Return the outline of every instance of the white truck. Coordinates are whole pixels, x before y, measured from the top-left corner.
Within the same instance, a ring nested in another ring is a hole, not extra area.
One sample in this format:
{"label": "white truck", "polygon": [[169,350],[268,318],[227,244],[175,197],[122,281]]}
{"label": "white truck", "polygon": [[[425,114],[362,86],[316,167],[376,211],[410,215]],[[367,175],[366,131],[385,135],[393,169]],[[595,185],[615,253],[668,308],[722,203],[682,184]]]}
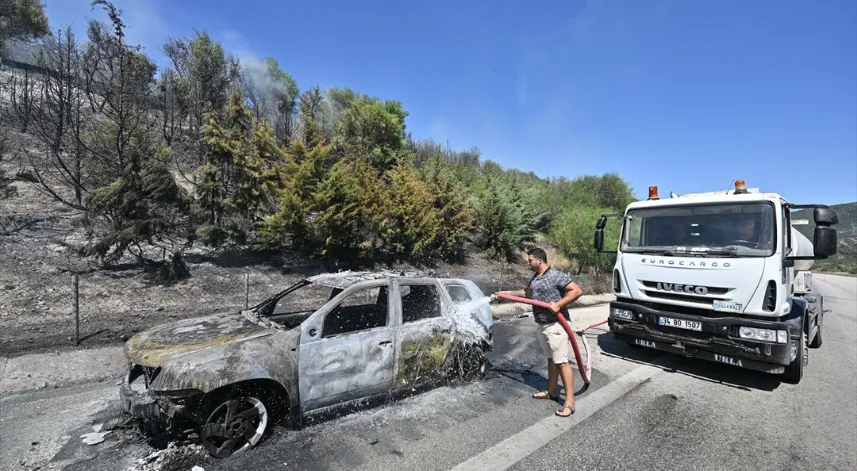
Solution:
{"label": "white truck", "polygon": [[[684,195],[670,194],[670,198],[660,199],[657,187],[649,187],[649,200],[630,203],[623,213],[602,215],[596,226],[594,246],[601,253],[617,253],[613,274],[613,291],[617,299],[610,304],[609,327],[617,339],[636,345],[782,376],[786,382],[799,383],[808,362],[808,348],[818,348],[822,345],[823,298],[812,290],[811,261],[836,254],[838,215],[825,205],[794,205],[775,193],[761,193],[756,189],[747,189],[744,181],[736,180],[734,190]],[[604,229],[610,217],[623,218],[617,251],[604,250]],[[792,219],[795,210],[812,209],[815,226],[812,243],[792,226],[809,221]]]}

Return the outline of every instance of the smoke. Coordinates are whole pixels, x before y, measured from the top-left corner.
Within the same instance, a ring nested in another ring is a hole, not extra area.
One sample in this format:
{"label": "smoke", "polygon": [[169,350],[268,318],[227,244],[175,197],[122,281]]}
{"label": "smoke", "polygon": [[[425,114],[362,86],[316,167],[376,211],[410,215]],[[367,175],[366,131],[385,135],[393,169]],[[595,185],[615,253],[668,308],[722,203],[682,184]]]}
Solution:
{"label": "smoke", "polygon": [[258,115],[267,119],[273,124],[280,118],[278,111],[278,103],[296,98],[297,90],[291,77],[281,71],[275,62],[253,56],[242,56],[240,61],[242,78],[247,96],[252,102]]}
{"label": "smoke", "polygon": [[264,61],[256,57],[241,57],[241,72],[246,94],[250,99],[260,115],[270,120],[274,117],[272,104],[278,92],[282,92],[283,86],[276,81],[273,77]]}

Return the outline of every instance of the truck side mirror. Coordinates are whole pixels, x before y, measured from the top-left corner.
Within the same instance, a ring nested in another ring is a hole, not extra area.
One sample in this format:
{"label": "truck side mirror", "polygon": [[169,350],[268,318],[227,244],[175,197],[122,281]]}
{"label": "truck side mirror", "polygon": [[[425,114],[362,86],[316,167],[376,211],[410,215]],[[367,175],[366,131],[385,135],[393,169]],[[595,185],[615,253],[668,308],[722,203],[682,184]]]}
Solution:
{"label": "truck side mirror", "polygon": [[791,204],[787,206],[792,209],[801,209],[814,208],[813,217],[816,224],[813,236],[813,256],[802,256],[788,257],[788,259],[795,260],[816,260],[825,259],[837,253],[837,230],[830,226],[838,224],[838,216],[836,211],[824,205],[797,205]]}
{"label": "truck side mirror", "polygon": [[596,224],[596,228],[594,242],[594,248],[600,253],[617,253],[614,251],[603,251],[604,239],[604,229],[610,217],[619,217],[623,215],[620,213],[612,213],[610,214],[604,214],[600,216]]}
{"label": "truck side mirror", "polygon": [[838,224],[838,216],[835,210],[828,208],[821,208],[819,207],[814,209],[814,219],[816,226],[822,226],[827,227]]}
{"label": "truck side mirror", "polygon": [[[813,244],[814,250],[814,256],[818,258],[826,258],[836,254],[838,242],[836,229],[819,225],[814,230]],[[816,208],[816,216],[819,210]],[[835,212],[834,214],[834,220],[836,217]]]}

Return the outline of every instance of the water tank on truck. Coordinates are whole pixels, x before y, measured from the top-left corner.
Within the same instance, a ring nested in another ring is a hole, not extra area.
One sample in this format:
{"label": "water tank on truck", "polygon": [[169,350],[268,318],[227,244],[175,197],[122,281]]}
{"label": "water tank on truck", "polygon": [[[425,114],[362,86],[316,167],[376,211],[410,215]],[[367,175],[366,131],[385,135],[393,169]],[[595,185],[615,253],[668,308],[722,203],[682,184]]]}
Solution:
{"label": "water tank on truck", "polygon": [[[793,227],[791,229],[791,240],[792,251],[791,256],[814,256],[814,250],[813,243],[799,231]],[[796,260],[795,262],[794,269],[796,272],[801,271],[809,271],[814,263],[814,260]]]}
{"label": "water tank on truck", "polygon": [[[803,296],[809,294],[812,290],[812,273],[810,270],[815,260],[796,260],[794,263],[794,277],[792,283],[792,294],[798,296]],[[812,242],[800,232],[792,226],[791,231],[791,236],[792,256],[814,256],[814,248]]]}

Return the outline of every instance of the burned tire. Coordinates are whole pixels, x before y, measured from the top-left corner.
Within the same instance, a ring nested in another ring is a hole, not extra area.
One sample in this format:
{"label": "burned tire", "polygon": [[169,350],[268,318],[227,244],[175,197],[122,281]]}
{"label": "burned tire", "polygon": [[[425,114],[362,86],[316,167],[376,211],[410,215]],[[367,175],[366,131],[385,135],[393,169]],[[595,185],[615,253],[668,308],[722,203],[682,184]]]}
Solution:
{"label": "burned tire", "polygon": [[793,362],[785,368],[785,370],[782,376],[784,381],[793,384],[798,384],[802,379],[805,367],[808,363],[807,335],[805,331],[804,331],[800,340],[798,343],[798,352]]}
{"label": "burned tire", "polygon": [[268,429],[269,421],[268,409],[263,401],[257,397],[251,396],[238,396],[225,399],[215,406],[201,429],[200,436],[203,445],[211,455],[217,458],[225,458],[235,453],[243,452],[248,450],[257,444]]}
{"label": "burned tire", "polygon": [[469,345],[456,350],[453,366],[452,377],[466,381],[472,381],[477,379],[481,379],[485,376],[488,366],[485,350],[481,347],[477,345]]}

